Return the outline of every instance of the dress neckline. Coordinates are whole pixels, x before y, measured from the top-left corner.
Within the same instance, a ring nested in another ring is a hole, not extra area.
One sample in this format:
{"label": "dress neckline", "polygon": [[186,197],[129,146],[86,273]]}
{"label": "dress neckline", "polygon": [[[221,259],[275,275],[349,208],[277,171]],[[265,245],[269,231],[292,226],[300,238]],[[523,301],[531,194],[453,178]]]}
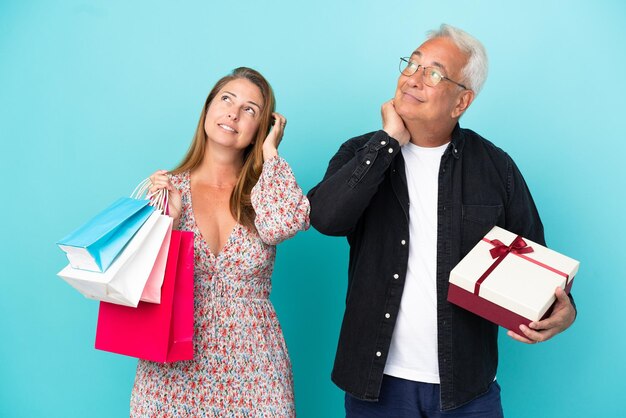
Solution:
{"label": "dress neckline", "polygon": [[200,230],[195,217],[191,187],[190,171],[188,169],[185,174],[187,185],[188,183],[187,191],[189,199],[190,215],[190,219],[193,225],[193,231],[203,244],[209,257],[215,258],[219,258],[228,251],[231,246],[235,236],[241,226],[240,222],[236,222],[229,235],[224,245],[217,254],[213,252],[205,238]]}

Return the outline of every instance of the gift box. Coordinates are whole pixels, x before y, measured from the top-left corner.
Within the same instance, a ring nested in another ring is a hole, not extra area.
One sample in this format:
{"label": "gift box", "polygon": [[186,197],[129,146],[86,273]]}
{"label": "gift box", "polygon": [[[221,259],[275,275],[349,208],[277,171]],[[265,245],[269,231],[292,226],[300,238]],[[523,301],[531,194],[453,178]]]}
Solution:
{"label": "gift box", "polygon": [[569,293],[580,262],[499,227],[494,227],[451,271],[449,282],[448,301],[514,332],[519,332],[519,325],[543,319],[549,314],[549,310],[556,300],[555,291],[558,285]]}

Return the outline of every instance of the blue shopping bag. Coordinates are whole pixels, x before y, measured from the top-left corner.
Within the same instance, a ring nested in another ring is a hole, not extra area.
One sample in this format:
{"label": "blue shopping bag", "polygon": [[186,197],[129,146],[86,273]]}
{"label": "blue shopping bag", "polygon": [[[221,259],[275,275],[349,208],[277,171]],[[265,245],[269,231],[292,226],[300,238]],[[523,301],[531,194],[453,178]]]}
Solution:
{"label": "blue shopping bag", "polygon": [[76,269],[100,272],[104,272],[120,253],[131,239],[153,212],[155,208],[149,205],[150,200],[122,197],[67,236],[57,242],[58,246],[65,252],[71,266]]}

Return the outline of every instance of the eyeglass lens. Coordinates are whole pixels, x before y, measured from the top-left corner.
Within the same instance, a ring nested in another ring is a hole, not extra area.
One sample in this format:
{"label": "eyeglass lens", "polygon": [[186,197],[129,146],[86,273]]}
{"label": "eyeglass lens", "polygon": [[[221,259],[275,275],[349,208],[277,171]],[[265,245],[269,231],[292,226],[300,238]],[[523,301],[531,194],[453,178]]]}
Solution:
{"label": "eyeglass lens", "polygon": [[436,69],[432,67],[424,67],[420,65],[415,63],[407,58],[402,58],[400,64],[400,70],[402,74],[406,76],[410,76],[420,69],[422,70],[422,78],[424,83],[432,87],[436,86],[443,78],[443,75]]}

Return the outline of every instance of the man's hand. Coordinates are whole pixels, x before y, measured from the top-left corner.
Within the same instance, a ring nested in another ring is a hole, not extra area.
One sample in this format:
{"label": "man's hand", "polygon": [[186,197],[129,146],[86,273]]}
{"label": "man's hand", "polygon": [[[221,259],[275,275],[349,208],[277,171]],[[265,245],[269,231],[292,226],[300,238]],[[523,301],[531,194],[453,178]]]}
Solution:
{"label": "man's hand", "polygon": [[400,144],[402,146],[410,141],[410,134],[400,116],[396,113],[393,99],[382,104],[381,112],[383,125],[383,130],[391,137],[397,140]]}
{"label": "man's hand", "polygon": [[512,331],[508,331],[507,335],[518,341],[529,344],[533,344],[546,341],[568,328],[575,321],[576,312],[568,296],[563,289],[557,287],[555,294],[557,299],[553,310],[550,316],[543,320],[535,322],[531,322],[528,327],[524,325],[520,325],[520,330],[523,335],[518,334]]}

